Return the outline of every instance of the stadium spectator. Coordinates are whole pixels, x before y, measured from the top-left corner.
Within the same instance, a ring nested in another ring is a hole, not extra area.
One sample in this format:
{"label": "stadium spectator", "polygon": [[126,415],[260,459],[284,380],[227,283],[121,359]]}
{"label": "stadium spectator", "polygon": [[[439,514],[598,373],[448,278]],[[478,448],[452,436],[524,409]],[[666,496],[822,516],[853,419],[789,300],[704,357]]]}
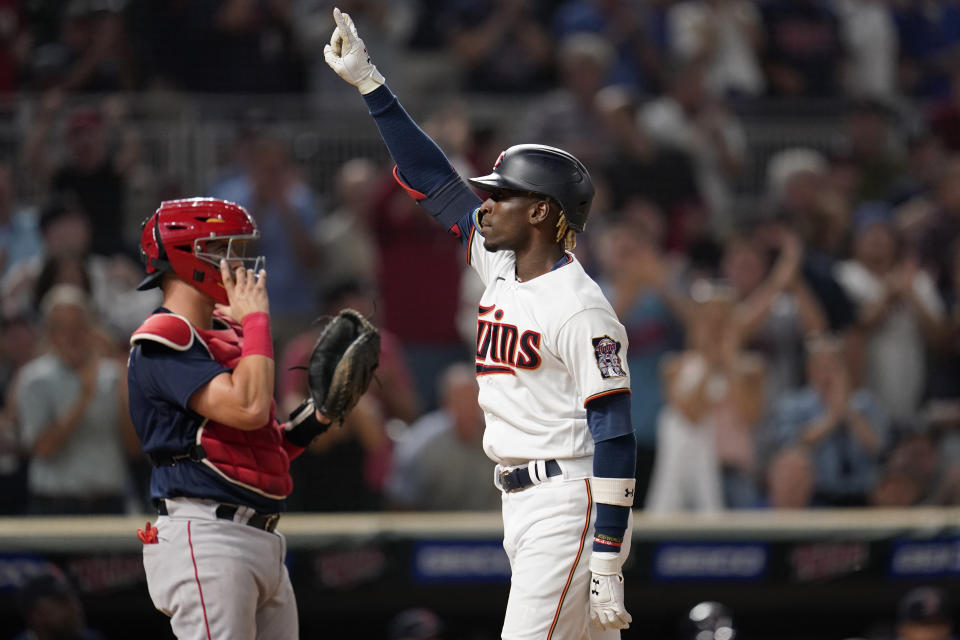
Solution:
{"label": "stadium spectator", "polygon": [[20,445],[21,438],[17,421],[14,391],[16,376],[23,365],[34,357],[38,336],[32,319],[25,316],[0,317],[0,515],[24,514],[27,503],[27,474],[28,457]]}
{"label": "stadium spectator", "polygon": [[34,514],[66,514],[121,513],[125,511],[130,479],[126,459],[139,451],[126,406],[125,378],[117,361],[105,355],[95,339],[95,319],[85,291],[73,286],[60,285],[50,290],[41,304],[50,351],[24,365],[15,389],[15,404],[24,447],[32,454],[29,472],[29,511]]}
{"label": "stadium spectator", "polygon": [[12,640],[105,640],[105,636],[87,627],[83,606],[75,590],[64,575],[58,570],[40,574],[29,579],[21,586],[17,594],[18,607],[26,625],[26,629]]}
{"label": "stadium spectator", "polygon": [[389,625],[387,640],[443,640],[445,629],[443,622],[434,611],[424,608],[411,608],[402,611],[392,618]]}
{"label": "stadium spectator", "polygon": [[839,21],[826,0],[765,0],[760,6],[766,37],[763,59],[769,95],[778,97],[805,98],[835,97],[839,95],[844,71],[845,54]]}
{"label": "stadium spectator", "polygon": [[501,504],[500,493],[493,484],[490,462],[482,450],[484,419],[477,400],[478,389],[473,364],[455,363],[445,370],[439,382],[440,408],[421,417],[402,434],[394,449],[393,468],[387,484],[387,493],[394,508],[453,511],[462,510],[496,510]]}
{"label": "stadium spectator", "polygon": [[38,312],[40,298],[53,285],[65,283],[81,287],[92,297],[92,302],[106,329],[127,351],[126,342],[130,334],[160,301],[159,296],[153,293],[145,294],[134,290],[142,274],[132,260],[121,254],[110,257],[89,253],[92,234],[90,220],[74,199],[52,199],[43,207],[39,222],[44,244],[43,253],[21,263],[0,282],[5,312],[17,314]]}
{"label": "stadium spectator", "polygon": [[863,385],[879,399],[889,419],[901,426],[910,423],[918,410],[925,391],[928,366],[926,353],[940,345],[945,335],[944,305],[931,277],[919,268],[916,259],[903,251],[901,240],[892,224],[891,211],[887,205],[878,203],[861,206],[855,214],[852,258],[838,264],[836,268],[837,279],[858,307],[858,325],[865,335],[865,356]]}
{"label": "stadium spectator", "polygon": [[33,318],[25,314],[0,315],[0,406],[7,402],[10,389],[17,373],[22,366],[34,357],[38,339],[36,328]]}
{"label": "stadium spectator", "polygon": [[[215,2],[191,2],[131,3],[143,32],[144,39],[157,84],[186,91],[209,93],[298,93],[306,89],[305,63],[293,27],[293,2],[249,2],[245,0],[219,0]],[[170,47],[170,34],[177,34],[177,47]]]}
{"label": "stadium spectator", "polygon": [[667,56],[669,37],[665,7],[671,2],[639,0],[566,0],[559,5],[553,17],[555,39],[560,42],[577,33],[590,33],[599,35],[611,43],[615,51],[615,58],[608,76],[608,83],[627,85],[643,95],[657,95],[663,88],[663,61]]}
{"label": "stadium spectator", "polygon": [[954,626],[952,604],[947,592],[938,587],[922,586],[910,590],[899,601],[897,607],[897,632],[900,640],[951,640]]}
{"label": "stadium spectator", "polygon": [[857,178],[854,205],[886,196],[891,185],[904,170],[902,154],[894,125],[896,115],[888,104],[882,100],[862,98],[853,102],[847,110],[841,135],[835,144],[834,154],[843,157],[844,161],[853,165]]}
{"label": "stadium spectator", "polygon": [[288,143],[278,136],[262,135],[254,142],[252,161],[248,169],[239,179],[223,182],[211,192],[212,196],[240,204],[260,221],[260,237],[257,243],[259,253],[265,257],[269,269],[268,292],[270,297],[272,330],[275,340],[282,344],[312,319],[313,292],[304,288],[304,282],[314,281],[320,258],[312,239],[312,231],[319,218],[316,197],[292,160]]}
{"label": "stadium spectator", "polygon": [[705,69],[701,63],[692,62],[677,65],[670,71],[666,94],[645,105],[641,112],[640,119],[648,134],[661,143],[683,150],[692,158],[696,166],[699,190],[709,211],[710,230],[718,234],[727,232],[735,225],[737,213],[733,206],[733,185],[742,172],[746,158],[746,137],[739,119],[727,106],[721,97],[711,94],[705,83]]}
{"label": "stadium spectator", "polygon": [[22,82],[22,70],[26,57],[28,37],[23,9],[17,0],[1,0],[0,5],[0,94],[9,94],[17,90]]}
{"label": "stadium spectator", "polygon": [[[307,363],[323,327],[323,317],[332,317],[344,308],[351,308],[376,321],[376,302],[377,292],[369,282],[348,277],[330,283],[323,292],[320,307],[323,311],[321,318],[314,326],[292,338],[283,348],[278,371],[277,394],[282,412],[292,412],[309,392],[306,373],[302,369]],[[409,424],[420,415],[420,401],[418,392],[414,385],[402,344],[389,329],[380,328],[381,346],[380,360],[376,375],[377,382],[371,385],[367,393],[374,399],[387,419],[398,419]]]}
{"label": "stadium spectator", "polygon": [[[66,119],[64,140],[51,140],[51,134],[63,105],[65,97],[62,92],[54,90],[43,95],[35,118],[23,144],[22,157],[29,176],[36,186],[62,197],[75,197],[90,217],[92,225],[91,251],[107,256],[130,251],[124,244],[125,202],[127,178],[135,155],[111,143],[114,131],[107,131],[101,107],[78,107],[70,111]],[[56,160],[64,154],[55,152],[62,145],[66,148],[66,153],[62,162]]]}
{"label": "stadium spectator", "polygon": [[365,158],[353,158],[343,164],[337,172],[335,180],[335,207],[316,222],[313,231],[313,238],[322,260],[321,270],[323,282],[332,283],[349,278],[373,283],[380,266],[376,243],[370,228],[370,217],[371,194],[380,172],[376,164]]}
{"label": "stadium spectator", "polygon": [[821,336],[807,340],[807,386],[780,399],[773,411],[770,436],[779,451],[783,447],[800,445],[809,449],[815,472],[813,504],[823,506],[863,506],[877,479],[881,456],[888,438],[887,422],[869,390],[853,388],[840,340],[833,336]]}
{"label": "stadium spectator", "polygon": [[844,47],[848,54],[848,64],[845,70],[844,87],[847,95],[878,97],[891,100],[896,94],[898,89],[899,46],[896,26],[891,9],[892,0],[834,0],[834,5],[841,25]]}
{"label": "stadium spectator", "polygon": [[429,410],[436,407],[435,379],[446,366],[463,358],[464,351],[455,320],[464,258],[458,243],[450,241],[449,233],[421,211],[416,203],[390,174],[384,173],[380,177],[372,192],[370,220],[380,259],[376,287],[380,295],[378,306],[380,326],[392,332],[404,346],[414,379],[425,409]]}
{"label": "stadium spectator", "polygon": [[602,232],[597,253],[602,268],[598,283],[626,329],[630,345],[628,363],[632,381],[631,412],[637,444],[637,460],[635,506],[642,507],[648,488],[656,453],[657,417],[664,402],[660,371],[661,360],[667,353],[679,350],[683,343],[683,327],[671,306],[674,300],[666,288],[677,286],[676,266],[661,250],[663,223],[655,207],[636,202]]}
{"label": "stadium spectator", "polygon": [[925,0],[914,2],[895,2],[893,8],[900,46],[899,67],[899,84],[905,94],[922,98],[943,98],[949,94],[949,75],[960,49],[960,7],[950,0]]}
{"label": "stadium spectator", "polygon": [[542,91],[552,85],[553,75],[552,43],[546,27],[546,14],[538,10],[536,3],[520,0],[458,0],[450,3],[445,15],[444,26],[448,34],[448,47],[464,71],[462,90],[470,92],[490,92],[525,93]]}
{"label": "stadium spectator", "polygon": [[763,234],[766,226],[778,228],[785,225],[800,235],[804,250],[802,276],[826,315],[831,332],[843,333],[852,327],[856,319],[854,306],[835,278],[833,272],[834,263],[840,254],[836,244],[836,233],[829,232],[837,228],[831,200],[836,195],[829,187],[827,159],[819,152],[809,148],[789,147],[779,151],[770,158],[766,170],[766,190],[768,217],[756,222],[756,232]]}
{"label": "stadium spectator", "polygon": [[814,470],[809,451],[804,446],[789,446],[780,450],[767,462],[765,478],[765,502],[768,507],[774,509],[803,509],[811,506],[814,493]]}
{"label": "stadium spectator", "polygon": [[[826,318],[820,304],[799,272],[774,298],[765,312],[754,318],[753,325],[745,327],[745,349],[762,356],[765,362],[764,386],[766,391],[766,408],[771,407],[776,399],[802,385],[803,371],[803,341],[805,337],[826,331]],[[772,225],[754,231],[748,230],[731,236],[726,243],[721,268],[722,277],[731,285],[738,300],[746,300],[763,285],[772,267],[774,257],[779,251],[779,235],[783,232]]]}
{"label": "stadium spectator", "polygon": [[604,178],[610,192],[610,202],[614,218],[630,207],[643,206],[645,202],[652,202],[661,218],[656,224],[664,229],[665,238],[658,238],[657,242],[675,250],[683,249],[687,244],[705,231],[707,212],[701,197],[693,163],[686,151],[659,142],[637,123],[638,102],[633,92],[623,86],[611,86],[603,89],[596,95],[596,108],[601,118],[606,136],[613,142],[613,150],[599,165],[597,173]]}
{"label": "stadium spectator", "polygon": [[754,97],[764,94],[765,82],[758,55],[763,39],[761,17],[754,3],[747,0],[686,0],[669,6],[667,14],[672,55],[686,62],[698,61],[705,65],[707,87],[716,95],[730,97]]}
{"label": "stadium spectator", "polygon": [[24,10],[31,44],[25,76],[29,87],[36,90],[56,88],[70,92],[105,92],[134,89],[137,83],[133,43],[127,30],[126,15],[127,0],[106,2],[94,0],[73,0],[64,2],[25,3]]}
{"label": "stadium spectator", "polygon": [[952,253],[952,288],[945,293],[945,334],[939,348],[929,353],[931,367],[929,374],[928,385],[923,412],[923,417],[934,426],[949,433],[960,433],[960,251],[955,249]]}
{"label": "stadium spectator", "polygon": [[933,195],[932,207],[922,207],[917,210],[898,210],[898,224],[905,232],[908,242],[910,252],[918,257],[921,266],[930,273],[942,293],[949,292],[954,287],[953,252],[960,237],[960,156],[950,156],[940,169]]}
{"label": "stadium spectator", "polygon": [[960,150],[960,71],[953,71],[950,76],[950,91],[948,95],[934,102],[929,109],[928,122],[946,148],[953,152]]}
{"label": "stadium spectator", "polygon": [[899,430],[900,440],[894,444],[886,454],[880,474],[870,494],[869,505],[880,507],[908,507],[923,504],[937,504],[941,497],[941,486],[947,478],[948,466],[941,460],[934,434],[916,427]]}
{"label": "stadium spectator", "polygon": [[930,201],[940,172],[946,160],[946,150],[943,140],[934,132],[922,126],[908,134],[905,141],[905,155],[902,172],[894,179],[884,199],[894,206],[906,205],[910,207],[920,206],[924,208],[931,206]]}
{"label": "stadium spectator", "polygon": [[657,451],[646,508],[654,512],[667,512],[687,509],[706,511],[752,506],[758,502],[758,459],[754,431],[759,424],[764,406],[764,362],[756,355],[743,351],[748,329],[766,314],[771,304],[796,276],[801,257],[798,239],[793,234],[783,233],[780,237],[780,257],[768,277],[743,301],[736,300],[734,290],[726,284],[699,280],[691,288],[692,302],[678,302],[687,337],[687,350],[662,360],[666,403],[658,418]]}
{"label": "stadium spectator", "polygon": [[[387,432],[387,420],[411,422],[419,415],[419,393],[414,384],[401,344],[389,329],[381,328],[381,353],[375,381],[340,427],[315,440],[300,458],[291,463],[291,472],[295,485],[320,487],[335,484],[342,488],[335,492],[296,492],[288,498],[288,509],[306,511],[359,511],[376,510],[383,506],[382,494],[389,470],[392,448]],[[283,349],[278,370],[277,396],[281,411],[292,411],[308,392],[306,372],[300,369],[306,365],[324,324],[320,323],[292,338]],[[375,291],[369,284],[348,279],[330,285],[324,293],[322,309],[325,317],[331,317],[344,308],[353,308],[368,317],[375,317]]]}
{"label": "stadium spectator", "polygon": [[568,36],[558,44],[557,52],[560,76],[560,85],[532,102],[516,131],[520,141],[556,146],[573,154],[588,166],[600,161],[610,151],[611,143],[604,133],[596,102],[597,93],[606,85],[614,54],[611,44],[599,35],[585,32]]}
{"label": "stadium spectator", "polygon": [[25,206],[17,202],[12,171],[10,165],[0,165],[0,280],[12,269],[20,263],[37,255],[42,251],[42,239],[38,227],[37,212],[33,207]]}

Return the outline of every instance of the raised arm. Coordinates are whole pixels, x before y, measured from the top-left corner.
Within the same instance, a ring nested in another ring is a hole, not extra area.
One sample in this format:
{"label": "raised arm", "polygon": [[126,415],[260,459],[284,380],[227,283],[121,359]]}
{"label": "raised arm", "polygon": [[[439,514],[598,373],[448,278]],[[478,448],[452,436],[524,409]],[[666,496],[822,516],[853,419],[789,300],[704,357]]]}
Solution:
{"label": "raised arm", "polygon": [[479,199],[460,178],[442,151],[407,113],[385,83],[385,79],[373,63],[349,15],[335,8],[333,14],[337,25],[324,52],[325,61],[340,77],[357,88],[364,100],[396,165],[395,176],[403,187],[442,225],[462,238],[467,237],[472,213],[481,203]]}

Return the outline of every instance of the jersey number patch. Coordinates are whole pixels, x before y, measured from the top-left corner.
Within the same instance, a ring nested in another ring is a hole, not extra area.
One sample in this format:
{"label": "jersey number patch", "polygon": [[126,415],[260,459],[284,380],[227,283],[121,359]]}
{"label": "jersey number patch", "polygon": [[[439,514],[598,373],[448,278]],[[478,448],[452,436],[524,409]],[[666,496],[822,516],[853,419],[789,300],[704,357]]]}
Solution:
{"label": "jersey number patch", "polygon": [[626,376],[619,356],[619,352],[621,348],[621,343],[614,340],[605,334],[604,336],[592,339],[592,342],[598,367],[603,378],[620,377]]}

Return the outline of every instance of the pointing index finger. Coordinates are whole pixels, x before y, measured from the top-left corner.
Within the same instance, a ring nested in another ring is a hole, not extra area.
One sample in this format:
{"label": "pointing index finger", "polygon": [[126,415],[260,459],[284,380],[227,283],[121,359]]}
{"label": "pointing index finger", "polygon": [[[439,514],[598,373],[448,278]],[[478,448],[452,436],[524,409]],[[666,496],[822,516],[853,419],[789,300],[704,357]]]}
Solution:
{"label": "pointing index finger", "polygon": [[345,26],[350,35],[351,39],[358,39],[359,35],[356,27],[351,17],[348,13],[342,13],[342,19]]}
{"label": "pointing index finger", "polygon": [[335,22],[341,38],[346,42],[348,42],[352,34],[347,25],[344,14],[335,6],[333,14]]}

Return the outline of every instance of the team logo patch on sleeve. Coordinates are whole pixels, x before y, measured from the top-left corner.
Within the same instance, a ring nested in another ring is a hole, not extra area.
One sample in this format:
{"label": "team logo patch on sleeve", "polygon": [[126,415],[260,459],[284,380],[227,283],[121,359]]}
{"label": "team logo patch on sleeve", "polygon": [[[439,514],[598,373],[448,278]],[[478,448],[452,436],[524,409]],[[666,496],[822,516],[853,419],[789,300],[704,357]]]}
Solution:
{"label": "team logo patch on sleeve", "polygon": [[599,369],[603,378],[618,377],[626,376],[619,356],[619,352],[621,348],[621,343],[614,340],[608,336],[604,336],[592,339],[595,355]]}

